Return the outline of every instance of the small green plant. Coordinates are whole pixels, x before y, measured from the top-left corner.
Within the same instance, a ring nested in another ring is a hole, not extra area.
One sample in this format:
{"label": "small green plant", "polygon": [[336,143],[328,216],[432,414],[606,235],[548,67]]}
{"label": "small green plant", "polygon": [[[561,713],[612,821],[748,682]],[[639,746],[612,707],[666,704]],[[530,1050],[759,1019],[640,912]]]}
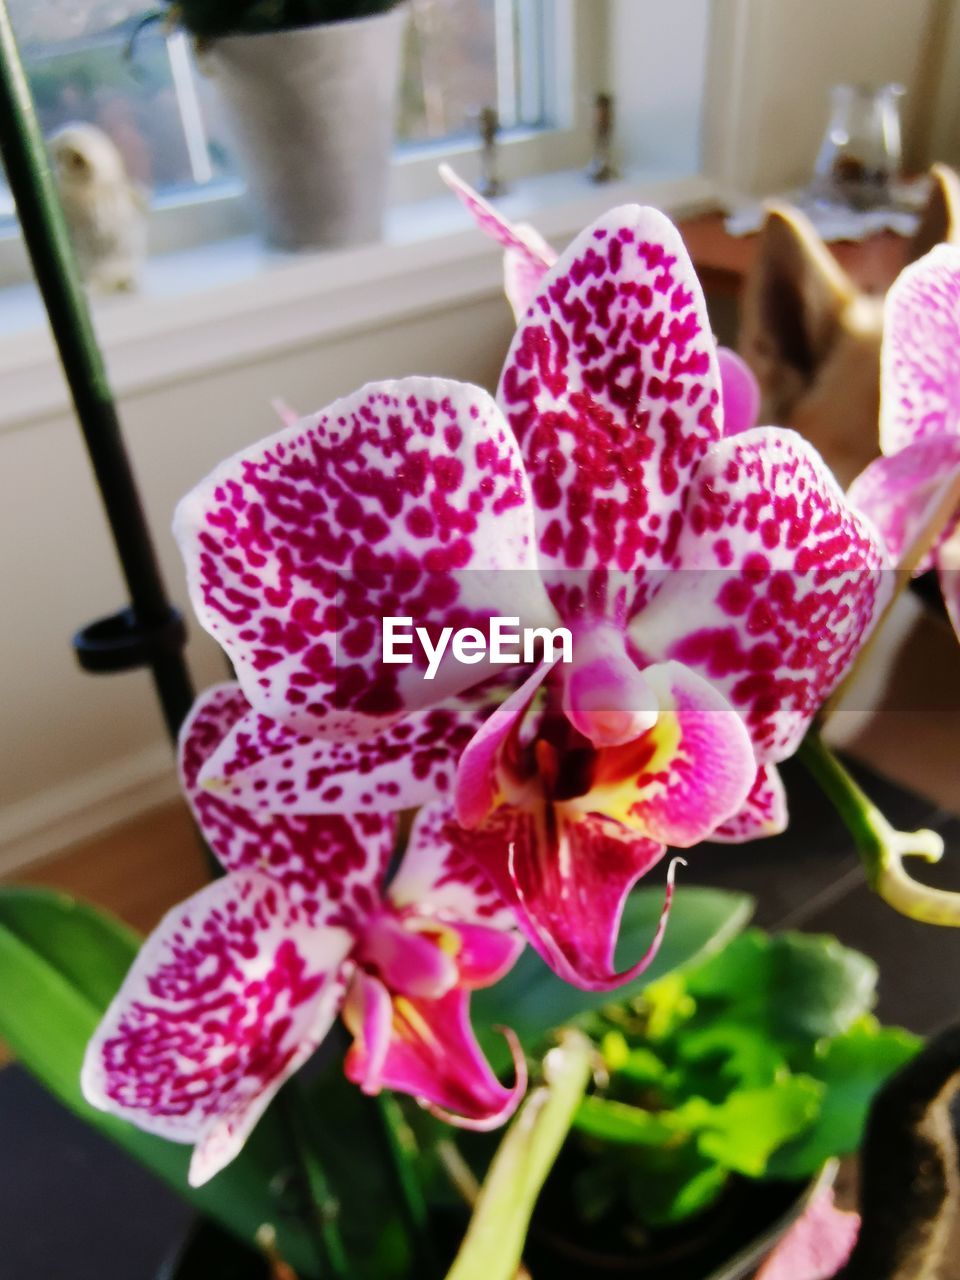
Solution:
{"label": "small green plant", "polygon": [[167,15],[173,23],[181,25],[199,38],[210,39],[231,34],[271,32],[374,16],[394,8],[401,0],[175,0],[167,5]]}
{"label": "small green plant", "polygon": [[828,937],[788,933],[774,938],[754,929],[744,933],[707,961],[654,982],[637,998],[592,1016],[588,1028],[602,1054],[607,1076],[579,1108],[575,1121],[576,1204],[585,1221],[613,1226],[617,1220],[630,1224],[629,1230],[675,1226],[715,1205],[736,1174],[747,1179],[800,1180],[812,1177],[829,1157],[853,1152],[859,1144],[871,1098],[886,1078],[918,1051],[921,1041],[906,1031],[882,1027],[871,1014],[877,975],[873,962]]}

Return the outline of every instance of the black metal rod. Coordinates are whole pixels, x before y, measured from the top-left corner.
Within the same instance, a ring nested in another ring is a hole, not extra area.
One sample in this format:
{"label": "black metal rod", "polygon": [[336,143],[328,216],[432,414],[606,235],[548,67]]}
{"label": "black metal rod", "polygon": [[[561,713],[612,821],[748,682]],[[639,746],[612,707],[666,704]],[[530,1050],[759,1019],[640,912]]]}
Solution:
{"label": "black metal rod", "polygon": [[[0,0],[0,150],[22,231],[111,528],[137,625],[148,632],[168,625],[172,610],[163,582],[122,435],[117,411],[52,177],[35,108],[10,21],[6,0]],[[174,738],[192,702],[194,689],[181,651],[154,653],[149,662],[169,733]]]}

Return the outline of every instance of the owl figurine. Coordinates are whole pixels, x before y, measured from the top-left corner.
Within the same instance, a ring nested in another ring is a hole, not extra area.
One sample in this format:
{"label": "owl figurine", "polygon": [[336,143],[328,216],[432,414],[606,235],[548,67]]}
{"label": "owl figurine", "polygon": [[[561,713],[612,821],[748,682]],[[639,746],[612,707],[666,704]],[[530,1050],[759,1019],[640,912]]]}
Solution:
{"label": "owl figurine", "polygon": [[111,138],[98,127],[84,123],[74,123],[59,129],[48,140],[55,179],[82,277],[92,291],[105,294],[137,290],[146,251],[146,220],[147,204],[144,194],[128,177],[122,156]]}

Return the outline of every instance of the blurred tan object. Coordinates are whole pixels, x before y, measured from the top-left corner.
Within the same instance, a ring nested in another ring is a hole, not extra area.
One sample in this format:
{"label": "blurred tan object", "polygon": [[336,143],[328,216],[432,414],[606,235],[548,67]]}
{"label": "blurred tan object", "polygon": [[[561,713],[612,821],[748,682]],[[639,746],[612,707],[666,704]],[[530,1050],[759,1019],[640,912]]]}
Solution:
{"label": "blurred tan object", "polygon": [[480,194],[486,198],[491,199],[503,194],[505,188],[499,172],[498,139],[500,128],[498,113],[494,107],[488,106],[481,109],[479,116],[479,128],[481,143],[481,155],[480,159],[481,171],[479,189]]}
{"label": "blurred tan object", "polygon": [[[755,257],[745,283],[738,347],[759,380],[761,391],[761,421],[795,428],[818,448],[843,484],[847,485],[878,453],[879,355],[882,332],[882,296],[861,290],[828,249],[804,214],[788,205],[771,205],[758,241]],[[942,241],[960,242],[960,184],[956,174],[942,166],[933,166],[930,195],[917,232],[905,255],[904,266]]]}
{"label": "blurred tan object", "polygon": [[55,179],[82,276],[91,290],[105,294],[137,290],[146,253],[146,201],[142,192],[128,177],[122,156],[110,137],[102,130],[90,124],[76,123],[65,126],[50,137],[49,144]]}
{"label": "blurred tan object", "polygon": [[612,95],[608,93],[598,93],[594,101],[593,130],[593,153],[587,171],[588,178],[593,182],[600,184],[612,181],[619,177],[619,172],[613,160],[614,102]]}

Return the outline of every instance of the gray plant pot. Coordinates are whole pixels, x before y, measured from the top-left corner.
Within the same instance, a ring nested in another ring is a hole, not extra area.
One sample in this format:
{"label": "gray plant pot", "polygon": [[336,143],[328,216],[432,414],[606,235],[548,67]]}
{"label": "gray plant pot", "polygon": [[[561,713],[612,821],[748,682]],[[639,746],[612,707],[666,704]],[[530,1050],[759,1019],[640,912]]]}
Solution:
{"label": "gray plant pot", "polygon": [[381,236],[386,201],[403,29],[407,17],[405,5],[380,16],[264,34],[226,36],[213,41],[203,53],[204,68],[213,76],[223,99],[237,154],[266,241],[273,246],[291,251],[372,242]]}

